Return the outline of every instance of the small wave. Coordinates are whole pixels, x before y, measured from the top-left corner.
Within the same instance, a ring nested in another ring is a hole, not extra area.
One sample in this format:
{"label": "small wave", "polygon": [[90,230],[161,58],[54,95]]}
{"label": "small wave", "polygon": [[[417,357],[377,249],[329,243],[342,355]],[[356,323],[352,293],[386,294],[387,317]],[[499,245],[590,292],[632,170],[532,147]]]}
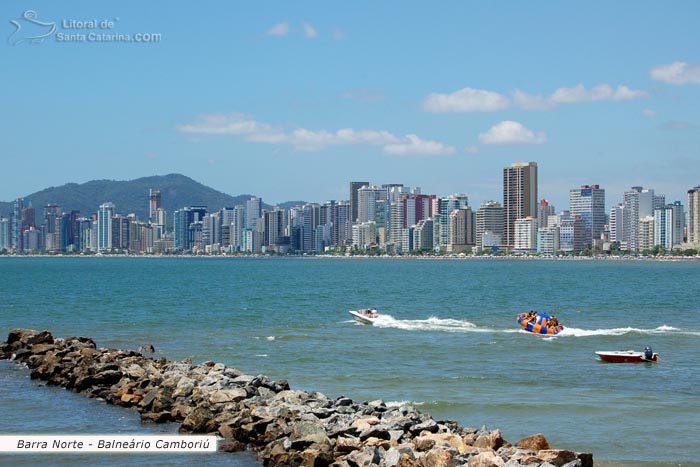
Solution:
{"label": "small wave", "polygon": [[277,338],[274,336],[269,336],[265,338],[267,339],[265,340],[272,341],[273,341]]}
{"label": "small wave", "polygon": [[388,407],[400,407],[410,405],[414,405],[409,401],[403,400],[405,401],[388,401],[384,404]]}
{"label": "small wave", "polygon": [[256,354],[255,357],[268,357],[268,354]]}

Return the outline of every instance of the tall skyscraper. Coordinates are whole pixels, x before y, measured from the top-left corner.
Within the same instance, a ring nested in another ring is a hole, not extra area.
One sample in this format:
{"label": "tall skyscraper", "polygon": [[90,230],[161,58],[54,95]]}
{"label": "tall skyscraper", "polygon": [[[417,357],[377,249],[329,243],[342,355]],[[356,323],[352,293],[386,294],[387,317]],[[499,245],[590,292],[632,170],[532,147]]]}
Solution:
{"label": "tall skyscraper", "polygon": [[246,201],[245,226],[247,228],[254,228],[257,221],[262,215],[262,200],[254,196]]}
{"label": "tall skyscraper", "polygon": [[358,190],[364,186],[369,185],[369,182],[352,182],[351,180],[350,184],[349,195],[350,207],[350,211],[351,217],[350,222],[353,223],[357,222],[358,217],[359,213],[358,208]]}
{"label": "tall skyscraper", "polygon": [[29,206],[29,203],[23,198],[17,198],[13,204],[13,212],[11,228],[11,248],[17,250],[21,250],[23,237],[22,232],[23,228],[22,215],[25,208]]}
{"label": "tall skyscraper", "polygon": [[700,244],[700,185],[690,189],[687,193],[688,198],[687,205],[687,242],[693,244]]}
{"label": "tall skyscraper", "polygon": [[610,241],[619,243],[621,249],[626,250],[626,244],[627,234],[624,232],[628,224],[625,221],[625,205],[623,202],[611,207],[609,219]]}
{"label": "tall skyscraper", "polygon": [[0,251],[7,250],[11,249],[11,224],[10,219],[0,217]]}
{"label": "tall skyscraper", "polygon": [[512,248],[514,244],[515,223],[517,219],[537,216],[538,182],[538,167],[536,162],[519,162],[503,169],[503,196],[504,218],[504,244]]}
{"label": "tall skyscraper", "polygon": [[640,204],[644,205],[642,210],[649,216],[654,215],[651,209],[653,205],[653,199],[647,195],[642,198],[643,187],[635,186],[624,193],[624,206],[625,214],[624,219],[625,223],[624,232],[624,237],[620,244],[626,244],[628,250],[635,252],[638,250],[639,236]]}
{"label": "tall skyscraper", "polygon": [[152,224],[159,224],[158,219],[158,209],[162,209],[161,200],[161,191],[157,189],[149,189],[149,219]]}
{"label": "tall skyscraper", "polygon": [[112,218],[115,213],[115,207],[113,203],[109,202],[99,205],[99,209],[97,215],[97,251],[99,252],[111,250],[113,237],[112,232]]}
{"label": "tall skyscraper", "polygon": [[605,212],[605,190],[600,188],[599,185],[583,185],[579,188],[570,190],[570,211],[572,215],[580,215],[583,223],[583,239],[584,247],[592,247],[594,239],[599,239],[604,229],[606,219]]}

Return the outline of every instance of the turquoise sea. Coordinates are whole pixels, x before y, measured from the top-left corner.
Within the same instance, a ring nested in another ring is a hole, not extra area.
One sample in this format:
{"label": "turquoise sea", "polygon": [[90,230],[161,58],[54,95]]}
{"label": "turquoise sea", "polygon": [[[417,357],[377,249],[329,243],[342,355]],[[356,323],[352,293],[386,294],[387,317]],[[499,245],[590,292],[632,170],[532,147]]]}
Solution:
{"label": "turquoise sea", "polygon": [[[293,389],[317,390],[331,397],[345,395],[360,401],[377,399],[413,405],[439,419],[453,419],[465,426],[500,428],[509,442],[541,431],[553,446],[593,453],[596,466],[700,466],[700,294],[700,262],[613,260],[585,261],[470,259],[208,258],[4,257],[0,259],[0,341],[14,326],[49,330],[57,337],[80,335],[91,337],[102,347],[134,349],[146,343],[154,344],[157,357],[222,362],[246,372],[288,380]],[[0,362],[0,434],[114,434],[174,432],[175,426],[142,425],[136,413],[30,380],[29,371],[9,362]],[[0,455],[0,465],[153,465],[258,466],[253,454],[180,455]],[[532,309],[554,312],[567,329],[556,337],[540,337],[520,330],[515,314]],[[605,364],[595,359],[595,350],[641,350],[648,345],[661,355],[658,364]],[[347,310],[374,307],[386,315],[373,327],[353,323]]]}

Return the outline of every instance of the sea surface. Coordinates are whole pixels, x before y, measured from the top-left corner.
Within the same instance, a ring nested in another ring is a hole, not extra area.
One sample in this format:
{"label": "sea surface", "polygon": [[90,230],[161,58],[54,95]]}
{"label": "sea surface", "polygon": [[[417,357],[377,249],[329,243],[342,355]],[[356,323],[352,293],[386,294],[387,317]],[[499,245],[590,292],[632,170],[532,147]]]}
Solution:
{"label": "sea surface", "polygon": [[[293,389],[316,390],[334,398],[344,395],[359,401],[379,399],[398,404],[411,404],[438,419],[455,420],[464,426],[499,428],[510,443],[540,431],[554,447],[593,453],[596,466],[700,466],[700,262],[613,260],[583,261],[466,259],[216,258],[0,257],[0,342],[13,327],[48,329],[57,337],[81,335],[93,338],[100,347],[135,349],[148,342],[156,347],[156,357],[222,362],[248,373],[288,380]],[[177,426],[142,424],[136,412],[30,380],[28,370],[12,362],[0,362],[0,434],[145,434],[176,433]],[[0,454],[0,465],[114,466],[143,464],[181,466],[261,466],[253,454],[210,454],[137,455],[125,454]],[[553,312],[567,328],[556,337],[544,337],[521,331],[515,315],[531,309]],[[595,350],[641,350],[648,345],[661,355],[659,364],[605,364],[596,359]],[[347,310],[375,307],[384,315],[374,327],[353,323]]]}

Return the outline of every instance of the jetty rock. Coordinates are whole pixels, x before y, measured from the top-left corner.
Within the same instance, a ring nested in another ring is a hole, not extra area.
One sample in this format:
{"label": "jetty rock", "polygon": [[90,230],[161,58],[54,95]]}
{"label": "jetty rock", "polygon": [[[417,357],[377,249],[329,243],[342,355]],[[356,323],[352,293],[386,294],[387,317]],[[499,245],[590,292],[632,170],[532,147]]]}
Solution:
{"label": "jetty rock", "polygon": [[593,467],[592,454],[551,448],[545,437],[539,433],[523,439],[513,445],[504,440],[499,429],[461,427],[454,421],[437,420],[411,406],[388,405],[382,400],[358,402],[344,396],[333,399],[321,393],[291,389],[286,380],[273,381],[264,375],[249,375],[223,364],[209,361],[198,364],[147,357],[140,351],[99,348],[92,339],[84,337],[54,338],[50,332],[27,329],[12,329],[5,342],[0,343],[0,359],[13,360],[28,367],[32,378],[138,411],[143,422],[176,422],[181,432],[216,435],[219,439],[218,449],[225,451],[254,450],[264,466],[353,467],[513,467],[524,466]]}

